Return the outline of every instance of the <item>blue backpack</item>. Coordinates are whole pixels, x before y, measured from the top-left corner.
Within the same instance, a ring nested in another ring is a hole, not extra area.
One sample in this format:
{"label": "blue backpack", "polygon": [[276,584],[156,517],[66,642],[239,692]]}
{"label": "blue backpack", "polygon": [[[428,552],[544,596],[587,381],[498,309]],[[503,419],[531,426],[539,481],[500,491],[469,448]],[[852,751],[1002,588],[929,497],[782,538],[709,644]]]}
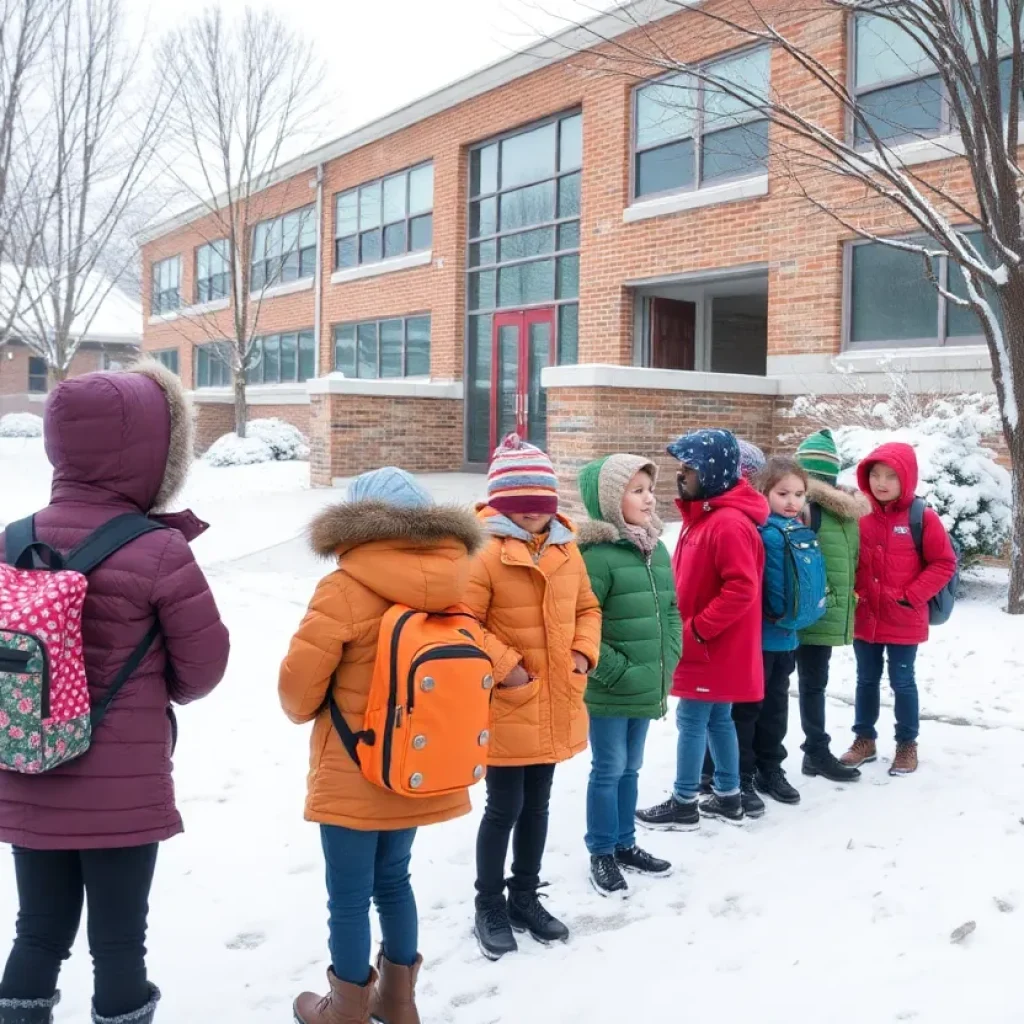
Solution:
{"label": "blue backpack", "polygon": [[784,528],[772,523],[766,524],[761,530],[774,529],[782,535],[784,548],[785,605],[780,616],[775,608],[765,607],[765,618],[779,628],[798,631],[806,628],[820,619],[826,612],[826,570],[817,534],[812,528],[795,519]]}
{"label": "blue backpack", "polygon": [[[946,623],[952,615],[960,584],[960,565],[962,554],[961,550],[954,538],[950,538],[957,560],[957,569],[950,581],[929,601],[929,625],[939,625]],[[927,505],[923,498],[915,497],[910,508],[910,530],[917,551],[923,562],[923,529],[924,515]]]}

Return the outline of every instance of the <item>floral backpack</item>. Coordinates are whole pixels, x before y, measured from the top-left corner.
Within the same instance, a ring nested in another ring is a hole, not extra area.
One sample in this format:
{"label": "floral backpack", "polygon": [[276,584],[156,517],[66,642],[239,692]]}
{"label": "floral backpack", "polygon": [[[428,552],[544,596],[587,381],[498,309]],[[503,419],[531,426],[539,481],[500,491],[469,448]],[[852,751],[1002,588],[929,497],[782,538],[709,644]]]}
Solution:
{"label": "floral backpack", "polygon": [[82,613],[88,586],[87,575],[114,553],[142,535],[166,527],[142,515],[129,513],[110,520],[65,556],[35,539],[34,517],[10,524],[4,534],[6,564],[0,563],[0,769],[31,775],[40,774],[85,754],[113,699],[138,667],[159,633],[155,622],[96,703],[91,703],[85,668],[82,634]]}

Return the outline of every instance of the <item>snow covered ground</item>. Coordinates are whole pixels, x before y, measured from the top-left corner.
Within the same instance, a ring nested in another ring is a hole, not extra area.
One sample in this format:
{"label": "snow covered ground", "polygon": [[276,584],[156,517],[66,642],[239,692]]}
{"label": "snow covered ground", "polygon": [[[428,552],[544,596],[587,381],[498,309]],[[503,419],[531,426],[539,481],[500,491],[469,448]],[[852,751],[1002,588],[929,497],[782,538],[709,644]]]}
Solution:
{"label": "snow covered ground", "polygon": [[[850,1024],[898,1022],[1024,1021],[1015,979],[1024,937],[1024,629],[997,610],[1005,575],[991,570],[983,576],[919,658],[923,713],[933,719],[923,724],[920,774],[892,781],[884,763],[869,767],[861,784],[845,787],[799,777],[797,708],[792,702],[790,773],[805,797],[799,808],[769,807],[766,818],[741,829],[710,824],[697,834],[643,836],[650,849],[678,865],[671,879],[636,882],[627,902],[602,901],[587,884],[583,842],[587,754],[557,770],[547,864],[551,908],[574,928],[570,944],[547,950],[526,940],[520,954],[496,965],[481,960],[470,934],[475,816],[420,832],[412,861],[426,963],[420,986],[425,1024],[596,1024],[640,1020],[706,1020]],[[176,782],[188,832],[163,848],[151,910],[151,973],[166,994],[159,1018],[166,1021],[287,1022],[293,995],[304,987],[322,988],[326,959],[325,898],[317,830],[302,821],[308,731],[288,725],[276,704],[276,668],[322,569],[297,540],[309,516],[337,493],[309,491],[303,464],[275,463],[235,469],[197,467],[184,500],[213,527],[196,545],[233,635],[230,674],[213,697],[182,711]],[[0,523],[34,510],[47,499],[47,469],[39,441],[0,441]],[[640,786],[642,801],[661,799],[673,775],[675,730],[670,720],[653,725]],[[86,1021],[90,971],[84,939],[64,973],[58,1024]],[[837,749],[849,739],[853,678],[850,658],[836,660],[830,722]],[[0,853],[0,955],[10,935],[15,903],[10,862]],[[467,501],[477,497],[483,480],[457,476],[430,479],[438,494]],[[883,753],[891,755],[891,710],[882,719]],[[949,937],[968,921],[977,929],[959,944]]]}

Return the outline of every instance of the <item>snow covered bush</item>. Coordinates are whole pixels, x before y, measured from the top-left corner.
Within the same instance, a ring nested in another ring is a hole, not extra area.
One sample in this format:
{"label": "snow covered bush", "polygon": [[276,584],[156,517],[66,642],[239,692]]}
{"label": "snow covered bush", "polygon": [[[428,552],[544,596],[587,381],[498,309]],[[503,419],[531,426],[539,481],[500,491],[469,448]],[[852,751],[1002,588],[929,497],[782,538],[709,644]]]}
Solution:
{"label": "snow covered bush", "polygon": [[919,468],[918,494],[935,509],[962,552],[966,567],[983,557],[1003,555],[1011,530],[1012,493],[1010,472],[996,461],[994,451],[985,444],[985,438],[999,434],[1001,427],[995,395],[965,394],[943,396],[913,395],[899,387],[889,400],[839,398],[834,402],[807,395],[794,401],[793,415],[830,425],[837,441],[846,482],[853,483],[854,466],[882,442],[902,441],[915,447]]}
{"label": "snow covered bush", "polygon": [[0,417],[0,437],[7,438],[37,438],[43,435],[43,419],[35,414],[27,413],[11,413]]}
{"label": "snow covered bush", "polygon": [[273,461],[301,461],[309,458],[309,449],[303,434],[296,428],[278,418],[251,420],[246,427],[246,438],[240,438],[234,433],[223,435],[205,452],[204,461],[213,466],[220,467],[247,465]]}
{"label": "snow covered bush", "polygon": [[295,426],[276,418],[251,420],[247,425],[246,430],[247,437],[256,437],[269,446],[273,453],[273,459],[280,461],[303,461],[309,458],[309,447],[303,434]]}

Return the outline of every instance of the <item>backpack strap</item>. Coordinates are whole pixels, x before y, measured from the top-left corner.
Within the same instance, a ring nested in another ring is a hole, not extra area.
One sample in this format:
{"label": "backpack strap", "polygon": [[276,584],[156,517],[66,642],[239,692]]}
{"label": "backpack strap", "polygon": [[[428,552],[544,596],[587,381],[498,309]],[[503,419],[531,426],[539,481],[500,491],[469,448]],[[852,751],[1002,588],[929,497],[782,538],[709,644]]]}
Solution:
{"label": "backpack strap", "polygon": [[87,575],[118,550],[139,537],[151,532],[168,528],[140,513],[125,513],[110,520],[91,534],[69,553],[63,566],[67,569]]}
{"label": "backpack strap", "polygon": [[93,704],[91,712],[91,726],[94,731],[104,719],[111,704],[119,692],[139,666],[159,634],[159,622],[155,620],[141,642],[134,650],[105,691],[103,697]]}
{"label": "backpack strap", "polygon": [[919,556],[923,559],[923,527],[926,504],[924,498],[914,497],[909,510],[909,524],[911,535]]}
{"label": "backpack strap", "polygon": [[350,757],[357,766],[361,768],[358,750],[358,743],[365,740],[371,746],[375,741],[375,736],[372,730],[368,731],[353,732],[347,723],[342,713],[329,692],[326,701],[329,707],[333,724],[336,731]]}
{"label": "backpack strap", "polygon": [[810,527],[817,535],[820,531],[822,520],[822,510],[820,505],[816,502],[810,504]]}
{"label": "backpack strap", "polygon": [[20,570],[33,570],[42,569],[59,570],[65,567],[63,556],[53,548],[37,540],[35,529],[34,515],[7,525],[4,532],[5,558],[6,563]]}

